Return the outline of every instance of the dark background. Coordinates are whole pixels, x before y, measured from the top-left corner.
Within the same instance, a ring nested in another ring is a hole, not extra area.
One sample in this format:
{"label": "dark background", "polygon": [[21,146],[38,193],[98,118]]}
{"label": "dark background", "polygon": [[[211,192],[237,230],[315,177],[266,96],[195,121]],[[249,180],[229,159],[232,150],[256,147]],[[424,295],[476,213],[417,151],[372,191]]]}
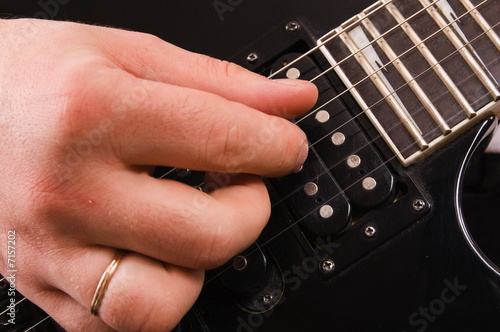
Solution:
{"label": "dark background", "polygon": [[[207,54],[220,58],[227,58],[258,38],[271,28],[277,26],[295,17],[302,17],[311,21],[317,27],[318,33],[325,33],[339,24],[339,20],[347,20],[371,4],[372,0],[343,1],[333,0],[288,1],[284,0],[265,1],[261,0],[144,0],[103,0],[99,1],[87,0],[42,0],[36,1],[2,0],[0,4],[0,12],[3,16],[44,17],[117,27],[151,33],[172,43],[190,50]],[[224,7],[222,15],[215,9],[216,4],[220,8]]]}

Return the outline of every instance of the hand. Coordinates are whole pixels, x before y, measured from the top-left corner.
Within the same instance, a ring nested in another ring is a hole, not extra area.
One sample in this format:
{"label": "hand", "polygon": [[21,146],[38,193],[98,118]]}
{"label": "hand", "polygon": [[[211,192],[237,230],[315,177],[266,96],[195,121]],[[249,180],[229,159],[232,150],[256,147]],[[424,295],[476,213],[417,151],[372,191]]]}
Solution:
{"label": "hand", "polygon": [[[292,118],[308,110],[315,102],[317,92],[313,84],[297,81],[271,81],[232,64],[185,51],[146,34],[68,23],[31,20],[0,21],[0,141],[2,148],[0,158],[0,230],[5,238],[9,230],[16,230],[17,289],[42,308],[68,330],[167,330],[173,328],[194,303],[202,286],[205,269],[216,267],[248,247],[258,236],[269,217],[270,205],[265,186],[256,175],[273,176],[283,175],[298,169],[307,156],[306,136],[296,126],[280,117]],[[154,179],[149,175],[153,164],[226,173],[237,173],[226,183],[207,194],[175,181]],[[90,315],[89,310],[99,279],[118,249],[129,250],[118,267],[101,304],[98,317]],[[1,240],[1,272],[6,272],[6,241]]]}

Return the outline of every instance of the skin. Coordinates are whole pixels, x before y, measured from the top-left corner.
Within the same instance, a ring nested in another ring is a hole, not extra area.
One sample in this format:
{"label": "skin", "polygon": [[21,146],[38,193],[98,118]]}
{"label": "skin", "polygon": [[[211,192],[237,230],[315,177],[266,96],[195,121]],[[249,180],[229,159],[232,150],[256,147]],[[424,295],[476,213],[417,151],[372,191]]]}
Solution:
{"label": "skin", "polygon": [[[256,239],[268,220],[270,209],[268,194],[259,176],[282,176],[298,169],[307,157],[306,135],[285,118],[295,118],[313,106],[317,97],[316,87],[306,82],[281,80],[272,81],[229,63],[185,51],[150,35],[78,24],[31,20],[0,21],[0,143],[2,147],[0,157],[0,234],[6,238],[9,229],[16,231],[16,288],[70,331],[91,330],[155,331],[172,329],[195,302],[203,284],[205,270],[222,264],[246,248]],[[210,171],[213,185],[209,194],[174,181],[154,179],[150,175],[153,164]],[[98,317],[90,315],[89,308],[99,280],[118,249],[129,250],[119,265],[102,302]],[[7,240],[0,242],[0,273],[7,271]]]}

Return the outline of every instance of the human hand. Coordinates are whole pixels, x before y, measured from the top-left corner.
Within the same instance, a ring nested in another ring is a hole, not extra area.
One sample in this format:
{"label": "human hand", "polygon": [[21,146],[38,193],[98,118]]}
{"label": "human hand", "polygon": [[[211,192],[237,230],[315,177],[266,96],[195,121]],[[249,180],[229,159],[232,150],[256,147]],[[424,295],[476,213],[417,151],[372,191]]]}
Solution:
{"label": "human hand", "polygon": [[[293,118],[314,105],[317,92],[312,84],[296,81],[271,81],[231,64],[188,52],[146,34],[68,23],[31,20],[0,21],[0,128],[0,179],[0,229],[4,237],[10,229],[16,232],[17,287],[21,292],[69,330],[167,330],[173,328],[194,303],[202,286],[205,269],[218,266],[246,248],[256,239],[269,217],[270,207],[265,187],[256,175],[273,176],[283,175],[298,169],[305,159],[307,151],[306,136],[296,126],[280,117]],[[234,174],[228,184],[207,194],[175,181],[154,179],[150,175],[152,164]],[[89,308],[99,280],[118,248],[130,251],[122,260],[106,292],[97,317],[90,315]],[[6,271],[6,241],[1,241],[1,273]]]}

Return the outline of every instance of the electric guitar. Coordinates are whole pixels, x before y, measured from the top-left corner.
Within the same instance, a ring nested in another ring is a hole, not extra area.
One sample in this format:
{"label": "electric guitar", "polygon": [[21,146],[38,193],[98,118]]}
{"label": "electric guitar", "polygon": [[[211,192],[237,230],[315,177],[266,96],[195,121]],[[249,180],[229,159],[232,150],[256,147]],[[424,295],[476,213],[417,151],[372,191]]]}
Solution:
{"label": "electric guitar", "polygon": [[[205,1],[175,22],[163,22],[158,10],[168,5],[162,1],[149,1],[141,5],[150,8],[151,18],[141,24],[125,20],[123,14],[110,22],[101,17],[86,20],[76,14],[79,4],[62,5],[54,16],[111,24],[154,33],[181,46],[231,60],[270,78],[306,79],[315,83],[320,91],[318,103],[310,112],[293,121],[308,134],[310,145],[309,157],[300,172],[281,178],[265,180],[272,200],[272,214],[267,226],[255,244],[220,268],[208,272],[201,296],[190,312],[177,327],[177,331],[497,331],[500,325],[500,248],[486,241],[484,233],[500,235],[500,217],[485,228],[467,221],[462,209],[462,189],[469,166],[485,147],[498,122],[495,116],[500,112],[500,0],[381,0],[373,4],[367,1],[262,2],[251,10],[249,1]],[[156,176],[174,179],[202,188],[202,174],[191,170],[177,170],[158,167]],[[28,317],[29,325],[45,320],[31,331],[55,329],[41,311]],[[171,25],[190,27],[182,36],[167,34]],[[126,3],[124,11],[135,12],[137,4]],[[180,12],[192,4],[172,4]],[[254,138],[268,145],[265,135]],[[202,38],[208,33],[217,38]]]}

